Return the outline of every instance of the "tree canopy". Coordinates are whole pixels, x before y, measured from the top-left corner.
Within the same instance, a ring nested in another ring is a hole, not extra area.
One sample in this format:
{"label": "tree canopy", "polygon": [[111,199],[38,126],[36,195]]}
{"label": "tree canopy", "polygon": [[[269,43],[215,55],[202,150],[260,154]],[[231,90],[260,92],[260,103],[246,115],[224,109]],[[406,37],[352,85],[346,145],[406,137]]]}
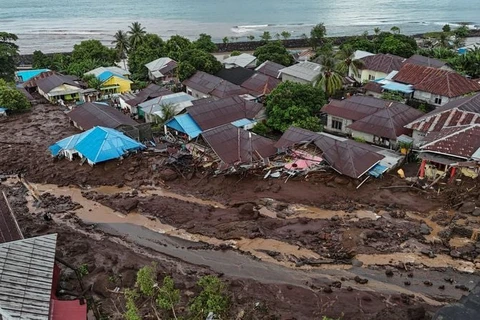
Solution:
{"label": "tree canopy", "polygon": [[114,65],[117,55],[115,50],[107,47],[102,44],[99,40],[92,39],[83,41],[79,44],[74,45],[74,49],[71,56],[73,62],[78,62],[86,60],[93,60],[98,61],[99,65],[97,66],[108,65]]}
{"label": "tree canopy", "polygon": [[13,81],[15,76],[16,67],[16,63],[18,56],[18,46],[14,43],[18,38],[15,34],[11,33],[4,32],[0,32],[0,79],[3,79],[7,81]]}
{"label": "tree canopy", "polygon": [[196,70],[203,71],[208,73],[213,74],[217,73],[222,67],[222,65],[214,56],[207,52],[197,49],[191,49],[182,53],[182,54],[179,60],[180,64],[179,76],[181,81],[186,79],[195,73]]}
{"label": "tree canopy", "polygon": [[310,41],[313,49],[316,50],[316,49],[323,41],[326,35],[326,29],[323,23],[320,23],[315,26],[311,29],[310,36]]}
{"label": "tree canopy", "polygon": [[212,42],[212,40],[211,36],[203,33],[199,35],[199,37],[193,44],[195,48],[211,53],[217,50],[217,46]]}
{"label": "tree canopy", "polygon": [[143,79],[147,78],[147,74],[148,70],[144,65],[150,62],[166,55],[165,43],[158,35],[154,34],[146,34],[143,39],[142,43],[139,44],[134,50],[130,50],[128,60],[129,69],[132,75],[132,79]]}
{"label": "tree canopy", "polygon": [[281,64],[285,66],[290,66],[293,62],[293,58],[287,50],[280,41],[272,41],[267,43],[264,45],[259,47],[255,50],[254,55],[257,59],[259,65],[267,60]]}
{"label": "tree canopy", "polygon": [[14,85],[10,85],[4,80],[0,78],[0,107],[4,107],[11,111],[21,111],[30,109],[30,104],[27,98],[20,91],[16,89]]}
{"label": "tree canopy", "polygon": [[266,99],[266,111],[268,116],[267,125],[273,129],[283,132],[292,125],[298,126],[309,130],[318,131],[321,129],[320,120],[316,116],[326,102],[325,92],[318,87],[314,87],[308,84],[301,84],[287,81],[282,83],[276,87]]}

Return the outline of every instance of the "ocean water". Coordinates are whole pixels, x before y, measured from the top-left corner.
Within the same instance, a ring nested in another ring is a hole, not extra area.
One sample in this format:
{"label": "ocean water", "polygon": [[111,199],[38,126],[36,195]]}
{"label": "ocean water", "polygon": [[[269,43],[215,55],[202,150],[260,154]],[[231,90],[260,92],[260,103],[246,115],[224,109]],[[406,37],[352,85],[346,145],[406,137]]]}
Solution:
{"label": "ocean water", "polygon": [[68,0],[0,0],[0,31],[13,32],[19,36],[18,44],[22,53],[30,53],[37,49],[46,52],[71,51],[74,44],[86,39],[97,39],[110,46],[114,34],[118,29],[126,30],[131,22],[138,21],[150,32],[158,34],[165,39],[176,33],[193,39],[201,33],[210,34],[217,42],[224,37],[234,37],[238,41],[245,40],[249,34],[257,37],[265,31],[269,31],[274,35],[283,31],[289,31],[293,37],[299,37],[304,33],[308,33],[315,24],[322,22],[326,25],[328,35],[333,36],[359,34],[365,31],[372,33],[375,26],[387,31],[393,26],[398,26],[403,33],[411,34],[441,29],[444,24],[449,23],[454,26],[461,22],[467,22],[471,28],[480,28],[480,0],[238,0],[142,0],[138,1],[124,0],[105,1],[93,0],[74,1]]}

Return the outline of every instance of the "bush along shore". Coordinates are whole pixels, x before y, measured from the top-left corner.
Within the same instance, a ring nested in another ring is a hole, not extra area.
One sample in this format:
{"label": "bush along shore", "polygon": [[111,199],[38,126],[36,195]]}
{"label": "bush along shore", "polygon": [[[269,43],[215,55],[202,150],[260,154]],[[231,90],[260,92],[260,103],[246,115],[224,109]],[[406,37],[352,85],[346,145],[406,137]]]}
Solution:
{"label": "bush along shore", "polygon": [[[253,41],[239,41],[223,43],[217,43],[215,44],[217,48],[216,53],[238,51],[255,51],[259,47],[265,44],[265,40],[257,40]],[[281,40],[283,44],[287,48],[304,48],[311,47],[310,39],[306,38],[298,38],[296,39],[291,39]],[[334,45],[339,45],[350,40],[358,37],[360,35],[354,35],[352,36],[325,37],[325,39],[331,40]],[[20,54],[18,62],[18,66],[27,66],[32,65],[33,59],[33,54]],[[470,30],[467,37],[480,37],[480,30]],[[412,35],[413,38],[423,39],[429,33],[421,33]],[[46,53],[47,56],[52,56],[57,53]],[[68,54],[71,52],[58,52],[64,54]],[[371,35],[367,37],[371,39],[375,36]]]}

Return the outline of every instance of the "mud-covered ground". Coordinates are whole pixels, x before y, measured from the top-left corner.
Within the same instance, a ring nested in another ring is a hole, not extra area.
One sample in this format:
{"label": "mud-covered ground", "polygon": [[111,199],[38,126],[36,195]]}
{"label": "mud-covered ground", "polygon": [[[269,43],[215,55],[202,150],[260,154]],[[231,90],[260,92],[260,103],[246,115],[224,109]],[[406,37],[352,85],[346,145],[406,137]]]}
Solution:
{"label": "mud-covered ground", "polygon": [[[32,202],[31,193],[18,181],[3,184],[26,237],[54,232],[59,233],[58,254],[74,265],[88,264],[89,274],[84,278],[101,309],[113,318],[120,318],[122,303],[112,289],[133,286],[136,269],[153,261],[159,264],[159,279],[166,274],[172,275],[185,297],[198,290],[194,285],[199,276],[209,273],[220,274],[227,283],[233,298],[232,319],[243,312],[243,319],[317,319],[324,315],[346,319],[426,319],[444,303],[455,301],[475,285],[478,278],[480,246],[477,242],[480,223],[476,208],[480,200],[476,181],[465,181],[459,186],[440,185],[440,190],[419,190],[392,174],[365,184],[356,190],[357,183],[330,172],[312,174],[305,178],[282,180],[263,180],[263,172],[246,176],[208,176],[201,169],[184,171],[165,166],[165,156],[148,151],[119,161],[112,161],[92,167],[67,160],[54,160],[46,149],[54,142],[76,132],[60,107],[39,104],[29,113],[0,119],[0,174],[20,174],[38,191],[41,201]],[[163,236],[180,236],[203,244],[200,251],[191,243],[183,244],[176,238],[156,238],[155,231],[172,229]],[[240,259],[243,269],[229,268],[229,259]],[[416,174],[417,167],[413,164],[405,166],[406,173]],[[53,221],[44,221],[42,217],[46,211],[55,217]],[[113,210],[125,215],[120,224]],[[65,284],[70,287],[72,278],[67,272]],[[164,241],[165,250],[154,246]],[[263,276],[259,270],[270,270]],[[369,279],[368,284],[362,284],[362,279]]]}

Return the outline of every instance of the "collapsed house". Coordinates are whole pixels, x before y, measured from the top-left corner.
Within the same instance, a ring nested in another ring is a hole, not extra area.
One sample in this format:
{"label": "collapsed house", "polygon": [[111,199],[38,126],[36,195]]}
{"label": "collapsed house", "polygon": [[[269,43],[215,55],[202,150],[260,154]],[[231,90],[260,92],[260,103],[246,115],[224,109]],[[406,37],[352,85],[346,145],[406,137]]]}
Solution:
{"label": "collapsed house", "polygon": [[68,137],[57,142],[48,148],[53,157],[66,157],[71,161],[78,156],[83,164],[86,160],[91,165],[110,160],[122,158],[130,153],[134,153],[138,151],[146,148],[144,145],[130,138],[121,132],[110,128],[100,127],[97,126],[87,131]]}

